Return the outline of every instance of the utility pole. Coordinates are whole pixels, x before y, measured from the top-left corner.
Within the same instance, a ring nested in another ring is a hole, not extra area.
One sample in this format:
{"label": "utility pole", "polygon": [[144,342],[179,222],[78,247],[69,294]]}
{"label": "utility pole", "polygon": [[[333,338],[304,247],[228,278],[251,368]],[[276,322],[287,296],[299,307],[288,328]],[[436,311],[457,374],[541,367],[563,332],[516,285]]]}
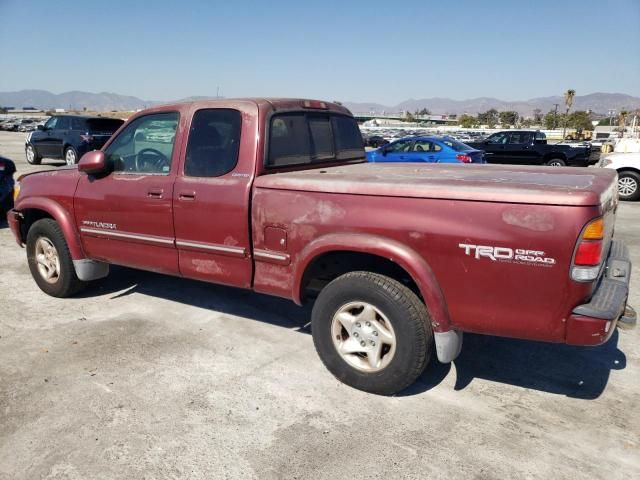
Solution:
{"label": "utility pole", "polygon": [[557,103],[555,103],[554,106],[555,106],[554,113],[554,131],[557,127],[557,113],[559,104]]}
{"label": "utility pole", "polygon": [[609,126],[612,127],[613,127],[613,117],[616,111],[614,109],[610,109],[608,112],[610,117],[610,122]]}

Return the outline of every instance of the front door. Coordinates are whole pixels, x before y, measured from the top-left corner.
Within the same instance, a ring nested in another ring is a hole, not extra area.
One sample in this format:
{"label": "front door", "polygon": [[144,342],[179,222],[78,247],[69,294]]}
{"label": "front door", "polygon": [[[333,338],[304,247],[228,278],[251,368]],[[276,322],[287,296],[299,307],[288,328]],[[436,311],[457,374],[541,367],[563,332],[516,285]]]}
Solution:
{"label": "front door", "polygon": [[194,112],[184,159],[183,169],[176,181],[174,192],[175,226],[176,244],[179,254],[180,271],[183,276],[245,288],[250,287],[253,269],[249,231],[249,201],[255,165],[257,137],[257,109],[255,105],[238,104],[238,109],[217,108],[201,109]]}
{"label": "front door", "polygon": [[56,129],[58,122],[61,117],[57,116],[51,116],[44,125],[42,130],[36,130],[31,134],[30,141],[37,151],[38,155],[45,157],[52,157],[54,150],[52,137],[51,139],[52,132]]}
{"label": "front door", "polygon": [[505,147],[505,156],[509,158],[511,163],[516,164],[527,165],[534,164],[536,159],[535,155],[535,151],[533,147],[533,132],[512,132],[509,137],[509,141]]}
{"label": "front door", "polygon": [[492,135],[486,139],[481,149],[485,151],[485,158],[488,163],[511,163],[507,155],[506,148],[509,138],[509,132],[499,132]]}
{"label": "front door", "polygon": [[412,160],[410,154],[413,140],[407,139],[397,141],[383,147],[385,154],[380,161],[389,162],[408,162]]}
{"label": "front door", "polygon": [[71,128],[71,117],[60,116],[54,128],[50,130],[49,140],[50,142],[51,152],[49,155],[53,158],[64,158],[63,150],[64,144],[64,140],[68,134]]}
{"label": "front door", "polygon": [[112,172],[105,176],[82,176],[78,184],[75,199],[76,219],[85,253],[91,258],[132,267],[172,274],[179,274],[173,222],[172,200],[177,168],[178,148],[174,148],[181,135],[179,112],[162,112],[145,115],[134,120],[121,132],[105,150],[106,161],[112,166]]}

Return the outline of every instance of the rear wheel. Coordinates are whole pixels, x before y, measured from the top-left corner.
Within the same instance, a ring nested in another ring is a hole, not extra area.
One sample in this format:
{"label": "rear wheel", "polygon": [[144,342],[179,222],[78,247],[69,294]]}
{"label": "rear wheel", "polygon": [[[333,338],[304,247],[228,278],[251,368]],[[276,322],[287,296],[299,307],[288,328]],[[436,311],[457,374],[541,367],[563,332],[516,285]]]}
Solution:
{"label": "rear wheel", "polygon": [[619,172],[618,181],[618,191],[620,199],[628,201],[635,201],[640,199],[640,174],[633,171],[623,171]]}
{"label": "rear wheel", "polygon": [[425,368],[430,357],[433,343],[433,335],[426,307],[412,291],[401,283],[382,275],[361,271],[348,273],[334,280],[321,291],[314,306],[312,316],[312,332],[315,347],[322,361],[332,374],[344,383],[358,389],[377,394],[389,395],[399,392],[415,382]]}
{"label": "rear wheel", "polygon": [[77,154],[76,150],[72,147],[67,147],[64,152],[64,156],[66,164],[69,165],[75,165],[77,162]]}
{"label": "rear wheel", "polygon": [[26,159],[29,164],[34,165],[38,165],[41,163],[42,157],[38,155],[38,154],[36,150],[33,146],[33,145],[28,144],[26,148]]}
{"label": "rear wheel", "polygon": [[566,161],[565,163],[564,159],[558,158],[553,158],[546,162],[547,167],[548,166],[556,166],[554,167],[562,166],[566,166]]}
{"label": "rear wheel", "polygon": [[57,222],[52,219],[41,219],[34,223],[28,231],[26,245],[29,268],[34,279],[40,289],[49,295],[56,297],[66,297],[71,296],[81,290],[87,284],[78,279],[66,241]]}

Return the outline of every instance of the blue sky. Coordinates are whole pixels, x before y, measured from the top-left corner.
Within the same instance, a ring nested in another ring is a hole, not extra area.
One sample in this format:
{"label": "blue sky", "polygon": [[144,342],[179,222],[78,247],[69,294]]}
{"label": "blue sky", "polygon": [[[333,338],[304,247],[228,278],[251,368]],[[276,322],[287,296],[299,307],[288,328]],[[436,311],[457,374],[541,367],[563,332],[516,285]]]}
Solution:
{"label": "blue sky", "polygon": [[301,96],[333,100],[374,102],[394,104],[409,98],[446,97],[458,99],[486,96],[515,100],[559,94],[571,87],[580,95],[600,91],[640,95],[640,0],[581,1],[577,0],[485,1],[351,1],[347,0],[245,1],[134,0],[66,1],[0,0],[0,91],[44,89],[59,93],[72,90],[126,94],[149,100],[169,100],[195,95],[215,95],[218,86],[223,96]]}

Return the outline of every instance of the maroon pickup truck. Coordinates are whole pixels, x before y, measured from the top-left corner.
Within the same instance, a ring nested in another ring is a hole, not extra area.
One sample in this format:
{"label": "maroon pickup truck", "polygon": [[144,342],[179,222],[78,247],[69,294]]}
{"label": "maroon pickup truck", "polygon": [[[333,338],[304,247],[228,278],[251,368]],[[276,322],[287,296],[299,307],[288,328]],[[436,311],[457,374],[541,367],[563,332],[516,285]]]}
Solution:
{"label": "maroon pickup truck", "polygon": [[20,192],[8,219],[18,243],[26,246],[29,267],[38,286],[49,295],[64,297],[77,293],[86,283],[108,275],[110,263],[238,287],[291,299],[298,304],[313,300],[312,331],[315,347],[328,369],[343,382],[366,391],[389,395],[411,385],[425,369],[434,348],[440,362],[452,362],[461,351],[463,331],[579,345],[596,345],[607,341],[617,326],[633,326],[636,314],[627,304],[631,266],[625,245],[612,239],[617,204],[616,173],[605,169],[456,165],[366,164],[361,133],[347,109],[329,102],[287,99],[238,99],[166,105],[137,113],[100,150],[85,154],[77,166],[23,176],[19,184]]}

